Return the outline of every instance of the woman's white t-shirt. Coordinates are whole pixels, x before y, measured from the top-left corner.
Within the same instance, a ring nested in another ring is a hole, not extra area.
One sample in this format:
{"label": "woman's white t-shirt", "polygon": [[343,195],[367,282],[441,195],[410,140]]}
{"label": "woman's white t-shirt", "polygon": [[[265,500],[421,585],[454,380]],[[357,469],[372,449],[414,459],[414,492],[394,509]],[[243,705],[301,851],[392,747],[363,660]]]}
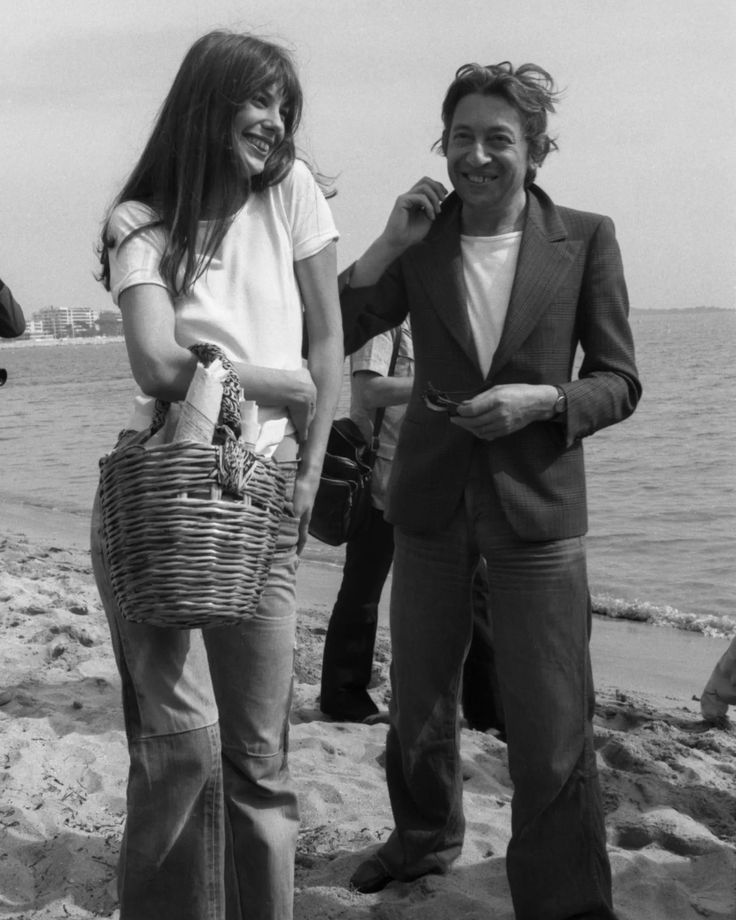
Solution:
{"label": "woman's white t-shirt", "polygon": [[[173,299],[176,342],[183,347],[205,342],[218,346],[233,361],[292,371],[302,366],[302,303],[293,263],[313,256],[339,237],[328,204],[305,163],[296,161],[291,172],[277,185],[251,195],[235,216],[205,273],[196,280],[190,293]],[[144,226],[157,218],[154,210],[139,202],[127,201],[114,209],[108,229],[116,244],[109,251],[111,294],[116,305],[123,290],[142,283],[167,287],[159,271],[167,232],[160,226]],[[259,408],[260,437],[256,449],[268,456],[293,428],[286,407]],[[155,400],[140,393],[128,427],[139,431],[149,425]],[[202,222],[199,239],[203,238],[208,224]]]}

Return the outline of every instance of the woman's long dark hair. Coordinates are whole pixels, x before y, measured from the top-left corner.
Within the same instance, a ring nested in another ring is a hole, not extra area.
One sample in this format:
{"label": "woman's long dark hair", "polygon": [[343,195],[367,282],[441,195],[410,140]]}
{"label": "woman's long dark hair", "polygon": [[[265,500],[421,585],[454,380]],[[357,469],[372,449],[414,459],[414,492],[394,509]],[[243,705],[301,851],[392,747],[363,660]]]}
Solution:
{"label": "woman's long dark hair", "polygon": [[[295,157],[294,135],[301,117],[303,96],[293,60],[284,48],[253,35],[214,30],[197,40],[188,51],[160,111],[149,140],[137,164],[111,207],[134,199],[150,206],[157,213],[152,225],[161,225],[167,230],[167,241],[159,269],[172,295],[188,292],[207,266],[227,230],[234,202],[241,202],[250,190],[258,191],[280,182],[292,167]],[[233,121],[238,110],[258,93],[273,87],[283,96],[284,138],[269,156],[262,173],[249,179],[245,166],[233,146]],[[102,268],[98,279],[110,290],[109,249],[123,242],[110,237],[108,212],[98,249]],[[200,256],[196,255],[195,246],[199,222],[208,218],[206,236]]]}

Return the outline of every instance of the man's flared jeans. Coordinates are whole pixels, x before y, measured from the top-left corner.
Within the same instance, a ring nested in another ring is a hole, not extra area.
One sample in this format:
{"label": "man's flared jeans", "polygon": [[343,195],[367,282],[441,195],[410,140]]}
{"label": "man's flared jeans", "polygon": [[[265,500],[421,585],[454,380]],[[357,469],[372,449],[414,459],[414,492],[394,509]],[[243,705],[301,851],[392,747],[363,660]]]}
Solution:
{"label": "man's flared jeans", "polygon": [[510,772],[513,783],[512,835],[507,854],[507,869],[517,920],[608,920],[612,919],[610,871],[592,738],[593,690],[589,656],[590,604],[583,538],[533,543],[519,541],[504,521],[479,449],[465,491],[465,501],[443,532],[415,534],[396,527],[391,612],[391,630],[393,651],[391,721],[387,741],[387,779],[396,828],[377,854],[393,877],[406,880],[431,872],[445,872],[461,851],[464,833],[458,702],[463,665],[472,632],[470,595],[472,574],[481,554],[487,562],[495,658],[504,710]]}

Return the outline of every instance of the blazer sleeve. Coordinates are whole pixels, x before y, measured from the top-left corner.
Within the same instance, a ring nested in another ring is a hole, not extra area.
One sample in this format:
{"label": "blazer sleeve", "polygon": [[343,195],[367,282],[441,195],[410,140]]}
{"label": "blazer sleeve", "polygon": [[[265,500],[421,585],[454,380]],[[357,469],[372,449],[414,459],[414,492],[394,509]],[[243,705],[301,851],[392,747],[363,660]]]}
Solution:
{"label": "blazer sleeve", "polygon": [[10,338],[22,335],[26,327],[25,319],[20,306],[13,296],[9,288],[0,280],[0,337]]}
{"label": "blazer sleeve", "polygon": [[376,335],[401,325],[408,313],[408,305],[401,267],[400,260],[396,260],[384,273],[375,285],[353,288],[349,284],[352,266],[341,273],[338,279],[346,355],[350,355]]}
{"label": "blazer sleeve", "polygon": [[633,413],[641,395],[642,389],[636,366],[633,338],[629,322],[629,304],[620,251],[612,221],[605,216],[597,226],[590,243],[578,302],[578,334],[584,356],[577,379],[563,386],[567,397],[566,439],[569,446],[584,437],[626,418]]}

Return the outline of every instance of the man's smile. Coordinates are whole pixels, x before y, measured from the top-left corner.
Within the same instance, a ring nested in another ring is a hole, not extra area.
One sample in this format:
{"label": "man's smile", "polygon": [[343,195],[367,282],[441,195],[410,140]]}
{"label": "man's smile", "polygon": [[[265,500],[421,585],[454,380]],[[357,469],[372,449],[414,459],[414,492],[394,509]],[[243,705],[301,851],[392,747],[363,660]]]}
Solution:
{"label": "man's smile", "polygon": [[463,173],[464,178],[472,184],[482,185],[495,180],[498,177],[484,174]]}

